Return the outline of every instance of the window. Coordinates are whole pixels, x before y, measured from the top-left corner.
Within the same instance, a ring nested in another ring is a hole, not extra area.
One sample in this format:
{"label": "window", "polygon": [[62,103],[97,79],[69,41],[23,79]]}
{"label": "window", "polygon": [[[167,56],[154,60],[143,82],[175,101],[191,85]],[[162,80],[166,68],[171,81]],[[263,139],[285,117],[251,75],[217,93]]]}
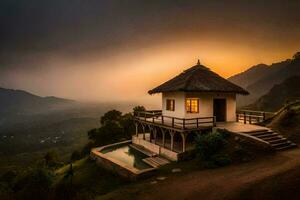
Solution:
{"label": "window", "polygon": [[193,98],[187,98],[186,101],[186,112],[189,113],[199,113],[199,99]]}
{"label": "window", "polygon": [[175,100],[171,99],[167,99],[166,102],[166,110],[173,111],[175,111]]}

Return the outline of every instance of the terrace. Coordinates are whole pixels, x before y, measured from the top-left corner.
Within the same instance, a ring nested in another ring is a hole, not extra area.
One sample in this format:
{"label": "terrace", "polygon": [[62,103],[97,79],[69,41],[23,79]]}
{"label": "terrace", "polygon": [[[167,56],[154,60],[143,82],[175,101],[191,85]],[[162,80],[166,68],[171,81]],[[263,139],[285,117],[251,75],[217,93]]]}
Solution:
{"label": "terrace", "polygon": [[134,115],[136,130],[135,141],[140,141],[136,143],[142,143],[150,148],[154,146],[145,144],[147,142],[155,145],[159,148],[163,148],[164,151],[169,151],[177,153],[182,153],[194,147],[194,138],[196,134],[201,133],[201,131],[209,130],[214,127],[224,128],[234,132],[242,132],[253,131],[262,127],[254,125],[265,120],[273,116],[275,113],[246,110],[237,111],[236,122],[216,122],[216,117],[181,118],[162,115],[162,110],[153,110],[149,111],[143,111],[135,112]]}
{"label": "terrace", "polygon": [[208,117],[186,118],[182,118],[167,116],[162,115],[162,111],[160,110],[153,110],[149,111],[143,111],[135,112],[135,120],[139,122],[144,124],[153,125],[181,132],[205,129],[212,127],[216,125],[216,118],[214,117]]}

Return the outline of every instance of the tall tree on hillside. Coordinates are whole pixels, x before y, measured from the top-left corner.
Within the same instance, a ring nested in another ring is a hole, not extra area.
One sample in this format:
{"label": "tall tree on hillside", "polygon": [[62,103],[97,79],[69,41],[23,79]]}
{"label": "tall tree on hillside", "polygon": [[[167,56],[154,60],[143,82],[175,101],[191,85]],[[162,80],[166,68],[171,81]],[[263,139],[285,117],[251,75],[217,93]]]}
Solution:
{"label": "tall tree on hillside", "polygon": [[118,124],[122,117],[122,112],[116,110],[112,110],[107,112],[101,117],[100,121],[101,125],[106,125],[106,123],[114,123]]}

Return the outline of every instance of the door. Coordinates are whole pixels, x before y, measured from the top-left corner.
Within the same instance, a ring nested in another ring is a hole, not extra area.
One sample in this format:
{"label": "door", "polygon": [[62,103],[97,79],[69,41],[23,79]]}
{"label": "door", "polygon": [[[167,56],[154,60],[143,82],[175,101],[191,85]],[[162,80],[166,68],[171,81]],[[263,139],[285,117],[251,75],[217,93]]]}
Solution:
{"label": "door", "polygon": [[213,113],[216,118],[217,123],[218,122],[222,122],[226,121],[226,99],[214,99],[213,102]]}

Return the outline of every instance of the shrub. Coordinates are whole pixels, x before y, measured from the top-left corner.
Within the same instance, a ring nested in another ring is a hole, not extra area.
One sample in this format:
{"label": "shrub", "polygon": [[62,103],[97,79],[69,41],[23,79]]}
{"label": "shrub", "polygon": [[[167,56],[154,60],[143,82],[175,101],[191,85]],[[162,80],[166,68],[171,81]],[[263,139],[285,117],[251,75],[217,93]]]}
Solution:
{"label": "shrub", "polygon": [[223,166],[227,165],[231,163],[231,160],[228,155],[220,153],[223,151],[227,143],[227,140],[226,140],[229,135],[225,130],[219,130],[219,129],[206,134],[198,135],[197,134],[196,141],[196,149],[198,157],[204,162],[205,167],[212,168],[218,167],[219,166]]}
{"label": "shrub", "polygon": [[75,161],[81,159],[82,157],[80,152],[76,150],[71,154],[71,161]]}
{"label": "shrub", "polygon": [[226,141],[227,134],[224,132],[222,132],[217,130],[207,134],[201,134],[196,136],[196,147],[198,156],[203,159],[205,160],[209,160],[212,156],[216,154],[222,150],[227,142]]}
{"label": "shrub", "polygon": [[20,176],[14,187],[14,189],[17,193],[17,199],[48,199],[51,192],[51,187],[54,182],[54,176],[53,172],[45,168],[35,168]]}

